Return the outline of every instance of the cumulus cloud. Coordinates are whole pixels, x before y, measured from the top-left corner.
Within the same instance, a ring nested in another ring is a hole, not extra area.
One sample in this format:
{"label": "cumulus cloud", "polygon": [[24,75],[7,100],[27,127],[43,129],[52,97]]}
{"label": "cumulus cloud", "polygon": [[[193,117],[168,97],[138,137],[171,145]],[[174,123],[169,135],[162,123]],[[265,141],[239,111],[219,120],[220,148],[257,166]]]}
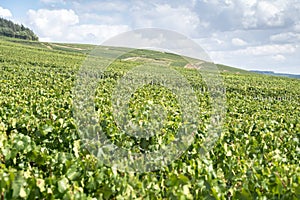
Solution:
{"label": "cumulus cloud", "polygon": [[74,41],[82,43],[86,42],[99,44],[103,42],[103,41],[123,32],[129,31],[131,29],[126,25],[100,25],[88,24],[84,24],[82,25],[74,26],[67,32],[66,39],[68,41]]}
{"label": "cumulus cloud", "polygon": [[245,48],[245,49],[233,51],[234,54],[239,55],[244,55],[242,54],[257,56],[266,55],[283,54],[290,54],[295,52],[297,48],[297,46],[289,44],[284,44],[282,45],[276,44],[272,45],[266,45],[250,47]]}
{"label": "cumulus cloud", "polygon": [[80,19],[81,23],[83,21],[87,23],[91,23],[104,24],[108,25],[117,24],[122,24],[123,22],[122,16],[121,16],[117,14],[104,15],[93,13],[84,13],[80,15]]}
{"label": "cumulus cloud", "polygon": [[282,26],[284,25],[286,21],[284,12],[285,12],[286,7],[287,7],[285,3],[281,4],[279,4],[275,1],[271,2],[267,1],[258,1],[252,0],[251,3],[245,1],[242,7],[244,11],[243,14],[243,19],[242,23],[244,27],[244,28],[248,28],[269,27],[277,27]]}
{"label": "cumulus cloud", "polygon": [[272,41],[277,42],[281,42],[285,43],[289,42],[296,43],[298,42],[299,44],[300,39],[300,35],[299,33],[289,32],[283,32],[285,33],[276,34],[271,36],[270,39]]}
{"label": "cumulus cloud", "polygon": [[69,27],[78,23],[79,22],[79,18],[75,13],[74,11],[70,9],[70,10],[63,9],[59,10],[53,10],[41,9],[36,11],[34,10],[29,10],[27,14],[30,22],[31,24],[38,33],[43,37],[57,38],[61,37],[63,38],[68,30]]}
{"label": "cumulus cloud", "polygon": [[[104,45],[115,46],[120,46],[134,48],[139,48],[143,45],[143,48],[150,48],[158,46],[162,46],[167,40],[166,36],[161,34],[157,35],[157,32],[154,30],[148,29],[148,31],[140,31],[138,30],[131,32],[119,35],[118,37],[113,39],[113,41],[107,40],[104,44]],[[149,33],[148,34],[144,36],[145,32]]]}
{"label": "cumulus cloud", "polygon": [[[267,45],[255,46],[247,47],[243,49],[234,50],[222,51],[223,50],[215,51],[210,51],[209,53],[213,60],[217,62],[227,62],[231,59],[232,63],[237,62],[242,62],[240,67],[244,65],[248,65],[253,63],[258,64],[256,62],[264,58],[272,58],[272,60],[279,61],[284,61],[286,57],[284,56],[286,55],[290,55],[297,54],[298,47],[297,45],[287,44],[277,45],[279,44],[276,44],[272,45]],[[264,62],[263,65],[266,65],[266,62]]]}
{"label": "cumulus cloud", "polygon": [[66,10],[67,9],[53,10],[41,9],[36,11],[34,10],[29,10],[27,14],[30,21],[31,25],[38,34],[40,36],[41,40],[50,41],[79,42],[84,43],[99,43],[104,40],[116,34],[129,30],[128,26],[124,25],[108,25],[86,24],[79,24],[79,17],[72,9]]}
{"label": "cumulus cloud", "polygon": [[117,11],[119,12],[124,11],[128,9],[128,5],[124,1],[114,0],[112,1],[88,1],[84,3],[80,2],[81,1],[73,3],[76,9],[82,11],[86,12],[103,11]]}
{"label": "cumulus cloud", "polygon": [[246,44],[248,43],[243,40],[239,38],[233,38],[232,40],[232,44],[236,46],[243,46],[248,45]]}
{"label": "cumulus cloud", "polygon": [[200,20],[197,14],[188,8],[183,6],[181,7],[172,7],[167,4],[156,4],[149,8],[150,6],[139,3],[132,8],[133,24],[134,22],[135,27],[141,28],[142,27],[164,27],[164,28],[190,35],[194,34],[199,26],[207,27],[209,24],[204,22]]}
{"label": "cumulus cloud", "polygon": [[64,0],[39,0],[43,3],[48,4],[63,3],[63,4],[67,1]]}
{"label": "cumulus cloud", "polygon": [[238,29],[242,28],[247,29],[269,29],[287,26],[293,21],[297,21],[298,17],[299,9],[300,8],[295,5],[299,5],[299,1],[295,0],[276,0],[272,1],[260,0],[247,0],[243,1],[237,0],[217,0],[205,1],[201,0],[199,6],[203,7],[203,11],[200,7],[201,12],[207,15],[214,13],[214,15],[209,18],[214,19],[215,27],[216,29],[227,30]]}
{"label": "cumulus cloud", "polygon": [[300,51],[297,51],[292,54],[288,54],[282,55],[283,54],[264,55],[256,56],[244,54],[233,52],[223,51],[215,51],[209,53],[215,63],[221,63],[240,68],[248,70],[267,70],[284,73],[291,73],[300,74],[299,67],[299,59],[297,59],[297,54]]}
{"label": "cumulus cloud", "polygon": [[12,14],[10,10],[8,9],[6,9],[0,6],[0,17],[8,18],[12,17]]}
{"label": "cumulus cloud", "polygon": [[300,22],[296,22],[294,25],[293,29],[295,30],[293,31],[300,32]]}
{"label": "cumulus cloud", "polygon": [[282,55],[279,54],[277,55],[272,56],[272,59],[275,61],[282,62],[286,60],[286,57]]}

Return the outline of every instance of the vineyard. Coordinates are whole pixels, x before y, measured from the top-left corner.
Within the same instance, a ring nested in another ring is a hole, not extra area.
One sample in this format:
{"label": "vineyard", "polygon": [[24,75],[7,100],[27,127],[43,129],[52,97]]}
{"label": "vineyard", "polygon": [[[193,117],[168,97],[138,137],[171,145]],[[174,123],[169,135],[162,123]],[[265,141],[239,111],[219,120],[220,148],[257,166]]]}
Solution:
{"label": "vineyard", "polygon": [[[150,60],[156,62],[155,67],[166,64],[184,77],[192,88],[197,100],[197,118],[199,122],[193,135],[193,141],[186,150],[169,164],[149,172],[133,172],[123,171],[106,165],[105,158],[99,160],[83,142],[80,128],[73,111],[79,110],[81,115],[88,115],[84,109],[76,108],[76,100],[74,93],[78,73],[88,53],[93,47],[88,45],[54,44],[0,38],[0,191],[1,199],[295,199],[300,199],[300,81],[296,79],[283,78],[261,75],[221,65],[218,66],[226,89],[224,106],[225,112],[222,131],[211,149],[203,153],[212,106],[205,84],[195,69],[185,69],[186,61],[177,55],[144,50],[134,51],[124,55],[111,64],[105,73],[100,75],[95,98],[95,109],[98,119],[98,127],[112,143],[133,153],[141,153],[154,152],[170,144],[174,139],[182,124],[182,115],[184,111],[173,93],[158,82],[145,85],[135,90],[129,99],[128,113],[132,127],[124,127],[122,132],[115,119],[113,103],[111,98],[113,94],[125,93],[129,89],[118,85],[118,81],[128,72]],[[135,137],[130,131],[142,131],[147,126],[149,137],[143,138]],[[107,55],[122,52],[122,48],[100,47]],[[137,70],[138,76],[144,80],[151,75]],[[156,124],[150,119],[154,116],[162,121],[162,125]],[[165,75],[160,79],[168,81],[169,77]],[[160,132],[153,131],[151,127],[156,127]],[[93,130],[88,137],[95,137]],[[167,111],[161,116],[161,110]],[[120,113],[119,118],[125,117]]]}

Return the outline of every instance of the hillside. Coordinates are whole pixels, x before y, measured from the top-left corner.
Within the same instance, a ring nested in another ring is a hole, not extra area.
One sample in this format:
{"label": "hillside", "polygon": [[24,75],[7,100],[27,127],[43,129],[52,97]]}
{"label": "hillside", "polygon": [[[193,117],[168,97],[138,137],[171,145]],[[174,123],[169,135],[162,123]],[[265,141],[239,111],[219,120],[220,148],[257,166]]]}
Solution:
{"label": "hillside", "polygon": [[[173,66],[183,67],[188,64],[187,58],[183,57],[170,53],[165,53],[156,51],[148,50],[133,50],[128,53],[122,55],[119,59],[130,61],[140,61],[145,62],[147,59],[151,62],[159,60],[163,62],[167,62],[169,64]],[[34,41],[30,41],[14,38],[0,37],[2,40],[16,43],[33,47],[37,47],[39,48],[57,51],[57,50],[66,52],[83,54],[87,54],[93,50],[97,45],[85,44],[63,43],[53,43]],[[220,64],[215,64],[221,73],[251,74],[251,72],[244,70],[224,65]],[[121,48],[109,47],[109,52],[112,56],[116,54],[120,54]],[[108,47],[100,47],[96,47],[105,49]]]}
{"label": "hillside", "polygon": [[[0,37],[0,199],[300,199],[300,121],[300,80],[266,76],[218,64],[223,83],[211,88],[197,70],[185,68],[186,62],[179,55],[146,50],[136,50],[123,55],[110,64],[105,70],[99,70],[105,62],[115,55],[124,52],[124,48],[112,47],[99,47],[102,56],[91,56],[94,65],[86,66],[84,62],[94,45],[47,43]],[[164,161],[174,150],[175,154],[167,166]],[[149,167],[150,171],[138,171],[144,167]],[[137,169],[136,171],[127,171],[125,167]],[[213,80],[214,74],[205,74]],[[140,132],[147,133],[141,138]],[[148,67],[155,70],[144,70]],[[220,95],[225,98],[216,99]],[[158,164],[158,168],[150,168]]]}

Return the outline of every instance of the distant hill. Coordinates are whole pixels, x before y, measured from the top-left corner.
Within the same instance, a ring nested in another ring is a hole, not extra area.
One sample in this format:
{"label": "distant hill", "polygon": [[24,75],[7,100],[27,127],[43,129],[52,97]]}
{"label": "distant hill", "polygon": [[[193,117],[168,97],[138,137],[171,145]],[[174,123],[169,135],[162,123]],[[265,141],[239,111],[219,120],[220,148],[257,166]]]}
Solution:
{"label": "distant hill", "polygon": [[216,65],[221,73],[228,73],[243,74],[248,74],[250,73],[251,75],[251,72],[241,69],[225,65],[221,64],[216,64]]}
{"label": "distant hill", "polygon": [[291,78],[295,78],[300,79],[300,75],[292,74],[280,73],[276,73],[272,71],[265,71],[253,70],[251,71],[257,73],[262,74],[276,76],[287,77]]}
{"label": "distant hill", "polygon": [[3,36],[14,38],[18,38],[20,39],[37,41],[38,40],[38,36],[31,30],[23,25],[20,25],[13,22],[9,20],[2,18],[0,18],[0,35]]}
{"label": "distant hill", "polygon": [[[37,49],[42,49],[45,51],[53,52],[51,51],[58,52],[73,53],[78,55],[82,54],[86,55],[90,53],[95,48],[101,49],[101,48],[105,51],[107,56],[115,57],[117,55],[122,55],[117,58],[120,60],[128,62],[152,62],[164,64],[167,64],[174,67],[185,67],[188,63],[189,58],[171,53],[165,52],[156,51],[147,49],[133,49],[130,52],[128,48],[120,47],[116,47],[100,46],[88,44],[62,43],[41,42],[37,41],[32,41],[14,38],[2,37],[0,35],[0,41],[12,42],[21,45],[25,45],[32,48]],[[221,64],[215,64],[221,74],[232,74],[251,75],[255,75],[255,71],[248,71],[241,69]]]}

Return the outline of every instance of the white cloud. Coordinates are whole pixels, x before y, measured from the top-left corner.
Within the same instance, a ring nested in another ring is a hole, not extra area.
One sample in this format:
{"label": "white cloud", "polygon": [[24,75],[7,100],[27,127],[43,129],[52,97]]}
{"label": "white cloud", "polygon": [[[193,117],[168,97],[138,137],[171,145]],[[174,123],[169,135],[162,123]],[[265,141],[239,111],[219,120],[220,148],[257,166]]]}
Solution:
{"label": "white cloud", "polygon": [[103,41],[123,32],[128,31],[129,31],[129,27],[125,25],[100,25],[82,24],[84,25],[79,25],[71,27],[67,32],[67,34],[65,38],[67,41],[75,41],[81,43],[92,43],[99,44],[103,42]]}
{"label": "white cloud", "polygon": [[272,56],[272,59],[275,61],[282,62],[286,60],[286,57],[280,54]]}
{"label": "white cloud", "polygon": [[34,29],[35,30],[42,36],[40,37],[46,37],[55,38],[64,37],[69,27],[78,23],[79,22],[79,18],[75,13],[73,10],[68,10],[64,9],[58,10],[53,10],[41,9],[36,11],[34,10],[29,10],[27,14],[30,22]]}
{"label": "white cloud", "polygon": [[139,30],[120,35],[112,41],[107,41],[107,45],[111,46],[120,46],[132,48],[141,48],[142,45],[144,49],[145,48],[150,48],[154,47],[161,46],[167,41],[168,41],[165,37],[165,35],[161,34],[157,35],[157,32],[150,29],[149,28],[148,34],[155,37],[144,36],[144,35],[146,31],[139,31]]}
{"label": "white cloud", "polygon": [[36,11],[34,10],[29,10],[27,14],[31,25],[38,34],[43,41],[51,41],[68,42],[91,43],[99,43],[106,39],[115,35],[116,34],[129,30],[129,27],[125,25],[108,25],[86,24],[79,24],[79,16],[72,10],[61,9],[59,10],[53,10],[41,9]]}
{"label": "white cloud", "polygon": [[117,11],[119,12],[126,11],[128,8],[127,4],[123,1],[115,0],[111,1],[88,1],[84,3],[80,2],[75,2],[73,3],[76,9],[79,10],[86,12],[99,11]]}
{"label": "white cloud", "polygon": [[8,18],[12,17],[12,14],[10,10],[8,9],[2,8],[0,5],[0,17]]}
{"label": "white cloud", "polygon": [[232,40],[232,44],[236,46],[243,46],[247,45],[247,42],[239,38],[233,38]]}
{"label": "white cloud", "polygon": [[[210,51],[209,53],[213,60],[217,60],[215,61],[220,62],[226,63],[226,59],[230,59],[236,61],[241,60],[239,61],[241,66],[247,64],[245,60],[243,59],[251,59],[251,63],[252,62],[257,62],[258,57],[256,56],[263,57],[269,57],[271,56],[273,60],[277,60],[283,61],[283,58],[284,59],[282,54],[296,54],[298,46],[297,45],[285,44],[280,45],[274,44],[276,45],[265,45],[259,46],[247,47],[243,49],[234,50],[230,50],[226,51],[227,50]],[[266,62],[262,64],[266,65]],[[252,59],[255,57],[257,59]]]}
{"label": "white cloud", "polygon": [[285,17],[284,12],[287,6],[284,2],[280,4],[279,5],[279,1],[272,1],[274,2],[266,1],[258,1],[252,0],[254,1],[250,1],[251,3],[244,1],[244,3],[241,7],[243,11],[243,19],[242,23],[245,29],[246,28],[256,28],[261,26],[274,27],[283,26],[285,23]]}
{"label": "white cloud", "polygon": [[251,55],[258,56],[265,55],[284,54],[290,54],[295,52],[297,48],[297,46],[289,44],[284,44],[282,45],[276,44],[272,45],[266,45],[250,47],[245,48],[245,49],[233,51],[234,54],[239,55]]}
{"label": "white cloud", "polygon": [[297,59],[297,55],[298,51],[292,54],[284,55],[280,54],[266,55],[254,56],[256,55],[248,55],[234,52],[230,51],[214,51],[209,53],[215,63],[222,63],[231,66],[243,69],[250,70],[267,70],[284,73],[291,73],[300,74],[299,67],[299,60]]}
{"label": "white cloud", "polygon": [[118,15],[111,15],[113,14],[108,15],[104,15],[93,13],[84,13],[79,16],[80,17],[80,21],[92,22],[97,23],[110,25],[113,24],[121,24],[123,21],[122,17]]}
{"label": "white cloud", "polygon": [[215,38],[211,39],[214,41],[219,45],[221,45],[225,43],[225,42],[219,39]]}
{"label": "white cloud", "polygon": [[244,0],[242,3],[247,7],[251,7],[256,5],[258,1],[256,0]]}
{"label": "white cloud", "polygon": [[292,22],[299,21],[299,12],[300,4],[298,0],[242,0],[215,0],[207,1],[202,0],[201,3],[203,8],[198,7],[199,11],[199,16],[205,15],[206,19],[214,19],[214,27],[219,30],[247,29],[273,29],[273,28],[289,26]]}
{"label": "white cloud", "polygon": [[283,32],[285,33],[275,34],[277,35],[272,35],[270,38],[271,41],[278,42],[300,42],[300,35],[299,33],[287,32]]}
{"label": "white cloud", "polygon": [[260,1],[257,6],[257,10],[256,14],[259,16],[261,21],[265,24],[272,27],[275,26],[280,26],[284,24],[284,17],[282,12],[281,7],[275,5],[269,2],[261,1]]}
{"label": "white cloud", "polygon": [[65,4],[65,0],[40,0],[42,3],[49,4],[61,3]]}
{"label": "white cloud", "polygon": [[134,6],[132,10],[133,19],[134,21],[134,25],[139,28],[144,27],[162,27],[171,30],[180,32],[184,34],[191,35],[196,32],[197,27],[202,26],[207,28],[210,24],[200,21],[200,20],[197,14],[188,8],[183,6],[184,7],[172,7],[167,4],[157,4],[152,7],[146,6],[140,3],[140,4]]}
{"label": "white cloud", "polygon": [[293,31],[300,32],[300,22],[296,22],[298,23],[295,23],[293,29],[295,30]]}

